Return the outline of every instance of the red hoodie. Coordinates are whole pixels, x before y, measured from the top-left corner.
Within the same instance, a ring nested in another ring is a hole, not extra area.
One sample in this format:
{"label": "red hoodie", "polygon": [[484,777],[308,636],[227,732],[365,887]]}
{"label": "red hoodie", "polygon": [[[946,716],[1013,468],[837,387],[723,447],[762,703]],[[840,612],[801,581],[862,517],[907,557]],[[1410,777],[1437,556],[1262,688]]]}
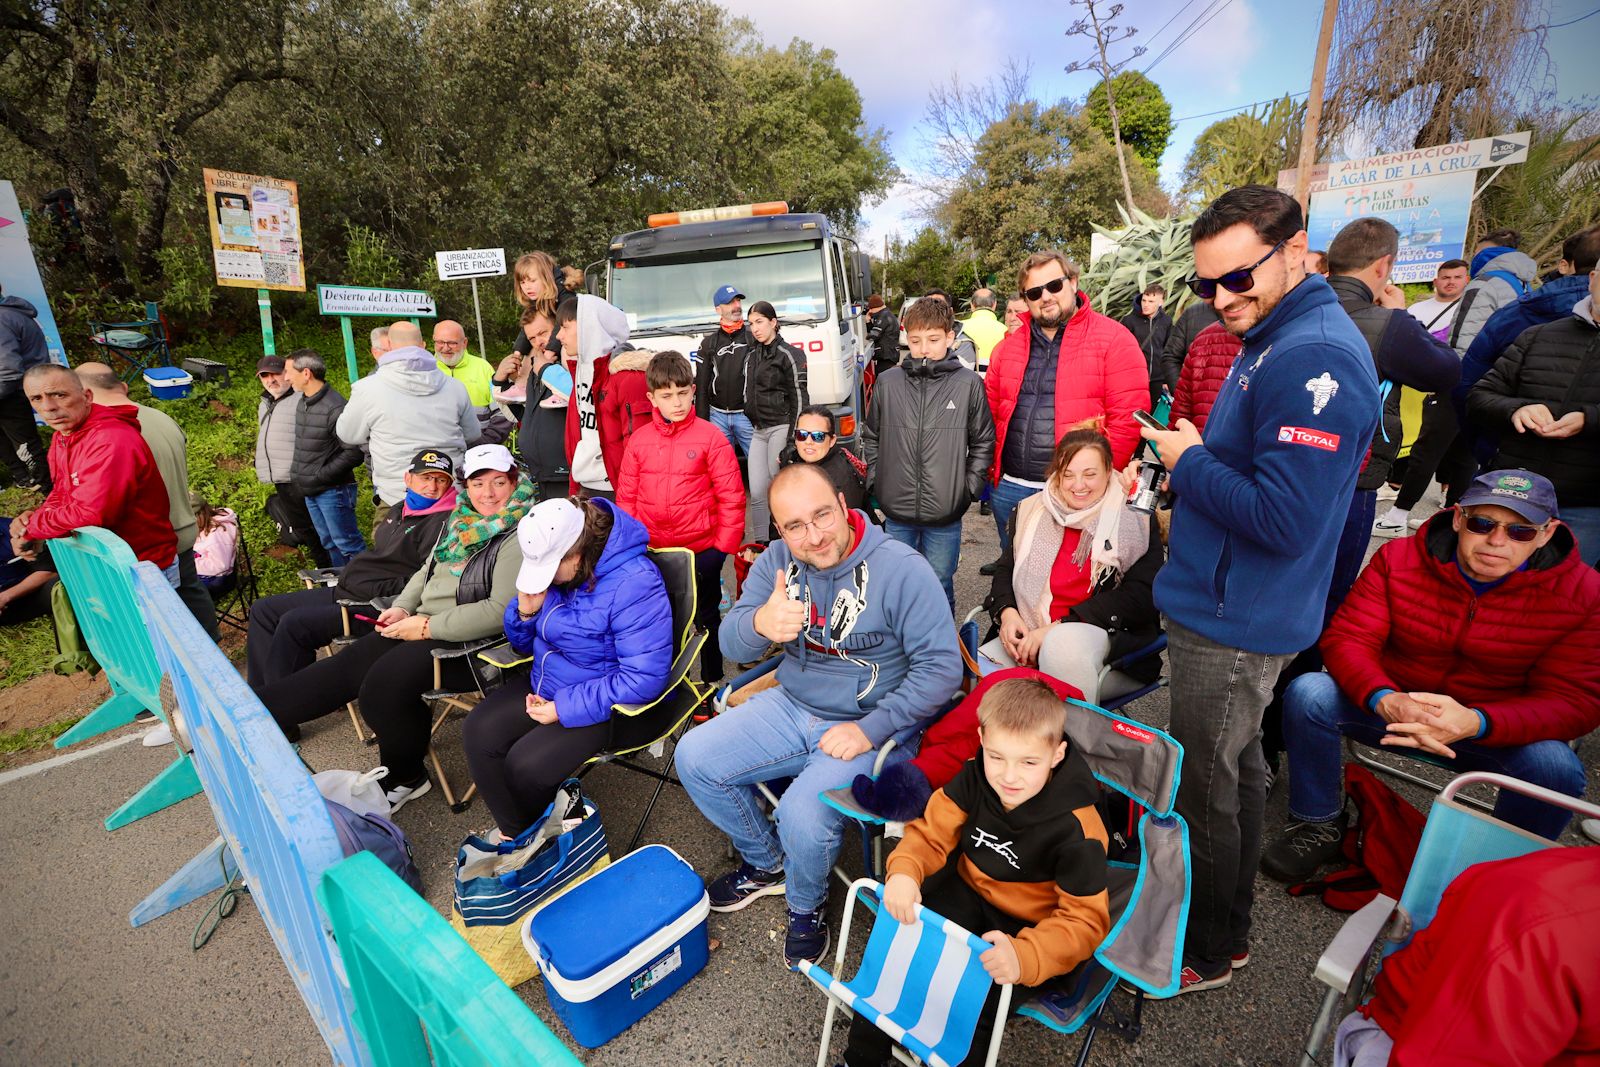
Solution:
{"label": "red hoodie", "polygon": [[699,552],[710,547],[731,555],[739,548],[743,534],[746,497],[736,456],[725,436],[691,407],[684,419],[671,424],[652,408],[652,423],[631,433],[616,483],[616,503],[646,526],[652,548],[681,547]]}
{"label": "red hoodie", "polygon": [[48,464],[55,487],[33,515],[26,533],[33,540],[63,537],[82,527],[103,527],[127,542],[137,559],[164,569],[176,560],[177,539],[169,520],[169,498],[151,452],[140,432],[137,406],[91,406],[89,417],[74,431],[56,433],[48,450]]}

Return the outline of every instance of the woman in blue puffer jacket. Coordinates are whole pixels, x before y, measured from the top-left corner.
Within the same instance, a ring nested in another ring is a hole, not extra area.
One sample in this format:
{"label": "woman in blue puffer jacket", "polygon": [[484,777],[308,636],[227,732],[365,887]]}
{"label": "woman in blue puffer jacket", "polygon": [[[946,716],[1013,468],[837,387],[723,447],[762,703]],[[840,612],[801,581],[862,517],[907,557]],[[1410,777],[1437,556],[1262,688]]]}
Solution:
{"label": "woman in blue puffer jacket", "polygon": [[506,607],[505,633],[516,652],[533,655],[528,681],[502,686],[473,709],[463,727],[464,746],[471,773],[503,836],[510,838],[531,826],[550,804],[560,784],[608,744],[613,705],[652,702],[664,692],[674,657],[671,608],[660,572],[645,554],[649,535],[641,523],[603,497],[580,501],[562,499],[540,502],[519,525],[518,536],[524,560],[517,580],[518,597]]}

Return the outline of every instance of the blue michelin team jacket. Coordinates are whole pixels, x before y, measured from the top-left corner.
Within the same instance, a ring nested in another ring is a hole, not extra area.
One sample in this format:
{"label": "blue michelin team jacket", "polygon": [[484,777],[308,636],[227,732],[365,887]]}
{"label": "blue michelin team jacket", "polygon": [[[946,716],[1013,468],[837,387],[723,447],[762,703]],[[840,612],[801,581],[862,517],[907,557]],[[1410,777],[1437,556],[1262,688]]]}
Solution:
{"label": "blue michelin team jacket", "polygon": [[640,522],[605,498],[595,498],[592,503],[613,513],[614,524],[596,568],[594,584],[571,589],[551,585],[542,608],[531,621],[519,618],[516,597],[508,605],[504,621],[506,635],[515,651],[534,654],[529,674],[532,691],[555,703],[560,725],[572,727],[591,725],[608,720],[616,703],[643,703],[657,699],[664,691],[673,661],[674,638],[670,605],[660,572],[647,556],[648,534]]}
{"label": "blue michelin team jacket", "polygon": [[1326,281],[1314,274],[1289,292],[1275,309],[1248,333],[1205,425],[1202,448],[1191,448],[1181,456],[1170,478],[1175,495],[1168,561],[1155,582],[1156,605],[1170,619],[1220,644],[1262,654],[1294,653],[1311,646],[1319,636],[1337,541],[1351,503],[1356,480],[1380,416],[1381,400],[1370,350]]}

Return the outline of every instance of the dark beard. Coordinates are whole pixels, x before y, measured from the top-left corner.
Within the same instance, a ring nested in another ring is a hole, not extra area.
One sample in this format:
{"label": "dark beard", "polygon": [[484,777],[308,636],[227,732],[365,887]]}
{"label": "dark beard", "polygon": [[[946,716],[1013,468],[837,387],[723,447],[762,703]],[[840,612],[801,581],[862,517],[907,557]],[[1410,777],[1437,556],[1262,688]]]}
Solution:
{"label": "dark beard", "polygon": [[1047,316],[1042,313],[1034,319],[1035,324],[1044,329],[1048,329],[1052,330],[1060,328],[1066,319],[1065,313],[1058,313],[1053,316]]}

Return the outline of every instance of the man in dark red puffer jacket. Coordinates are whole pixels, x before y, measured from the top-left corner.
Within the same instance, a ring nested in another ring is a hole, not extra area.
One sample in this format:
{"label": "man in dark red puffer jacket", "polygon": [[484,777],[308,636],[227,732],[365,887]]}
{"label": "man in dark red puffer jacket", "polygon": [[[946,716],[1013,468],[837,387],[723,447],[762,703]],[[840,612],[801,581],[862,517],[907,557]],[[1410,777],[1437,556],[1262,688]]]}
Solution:
{"label": "man in dark red puffer jacket", "polygon": [[1243,344],[1242,340],[1230,332],[1218,321],[1202,330],[1190,345],[1183,363],[1168,423],[1176,426],[1178,419],[1187,418],[1202,432],[1213,405]]}
{"label": "man in dark red puffer jacket", "polygon": [[[1263,854],[1262,869],[1285,883],[1302,881],[1337,856],[1346,821],[1341,790],[1341,732],[1363,743],[1419,750],[1462,770],[1491,770],[1576,797],[1584,793],[1585,770],[1568,743],[1600,726],[1600,574],[1581,564],[1571,531],[1557,519],[1554,490],[1547,479],[1523,470],[1489,472],[1476,478],[1456,508],[1436,515],[1414,536],[1383,546],[1357,581],[1320,640],[1329,673],[1301,675],[1286,692],[1284,725],[1290,764],[1290,826]],[[1554,840],[1565,827],[1569,812],[1503,791],[1495,807],[1496,817]]]}

